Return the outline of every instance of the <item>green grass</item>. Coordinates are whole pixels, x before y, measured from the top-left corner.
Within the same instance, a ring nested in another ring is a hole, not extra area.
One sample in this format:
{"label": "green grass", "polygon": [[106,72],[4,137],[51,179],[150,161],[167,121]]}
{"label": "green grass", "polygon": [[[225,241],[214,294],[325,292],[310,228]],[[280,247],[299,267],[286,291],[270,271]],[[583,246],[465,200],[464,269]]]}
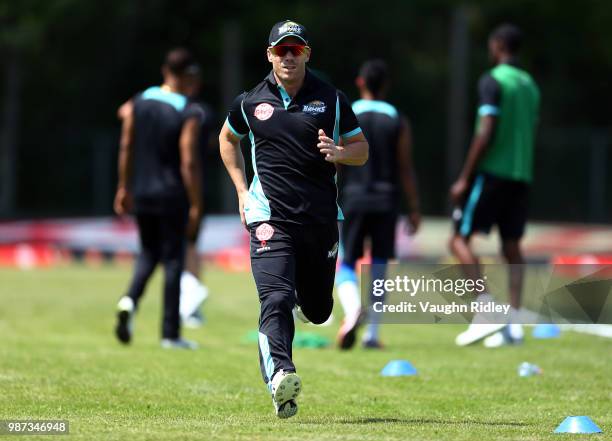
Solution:
{"label": "green grass", "polygon": [[[212,294],[205,308],[209,323],[201,330],[184,332],[202,345],[197,352],[164,351],[158,341],[162,281],[159,272],[150,285],[137,318],[135,340],[129,348],[118,345],[112,333],[115,303],[129,281],[129,267],[72,267],[50,270],[0,271],[0,419],[69,419],[71,436],[50,438],[77,440],[401,440],[416,439],[447,440],[501,439],[524,440],[566,439],[573,436],[552,435],[554,428],[568,415],[590,415],[605,432],[595,439],[610,439],[612,428],[612,341],[568,332],[558,339],[543,341],[528,339],[524,346],[490,351],[480,347],[456,348],[452,339],[463,327],[447,325],[388,325],[381,330],[387,349],[374,353],[358,349],[343,354],[333,349],[296,349],[293,356],[304,384],[298,415],[290,420],[277,420],[259,372],[256,344],[243,342],[244,335],[257,326],[258,302],[250,274],[231,274],[210,270],[206,278]],[[379,372],[388,360],[400,358],[410,360],[420,372],[416,377],[382,378]],[[515,368],[525,359],[543,367],[543,376],[519,379]],[[316,328],[305,325],[300,329],[333,337],[336,328]]]}

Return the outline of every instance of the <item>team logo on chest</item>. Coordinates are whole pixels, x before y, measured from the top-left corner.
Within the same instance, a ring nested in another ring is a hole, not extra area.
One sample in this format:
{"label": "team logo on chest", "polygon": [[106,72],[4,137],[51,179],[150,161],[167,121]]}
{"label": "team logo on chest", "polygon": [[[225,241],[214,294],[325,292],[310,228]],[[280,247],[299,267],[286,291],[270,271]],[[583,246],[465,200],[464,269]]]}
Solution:
{"label": "team logo on chest", "polygon": [[314,100],[303,106],[303,112],[306,113],[313,115],[321,114],[325,112],[326,110],[326,104],[323,102],[319,100]]}
{"label": "team logo on chest", "polygon": [[269,119],[272,115],[274,111],[274,107],[271,105],[267,103],[261,103],[255,108],[254,115],[258,120],[263,121]]}

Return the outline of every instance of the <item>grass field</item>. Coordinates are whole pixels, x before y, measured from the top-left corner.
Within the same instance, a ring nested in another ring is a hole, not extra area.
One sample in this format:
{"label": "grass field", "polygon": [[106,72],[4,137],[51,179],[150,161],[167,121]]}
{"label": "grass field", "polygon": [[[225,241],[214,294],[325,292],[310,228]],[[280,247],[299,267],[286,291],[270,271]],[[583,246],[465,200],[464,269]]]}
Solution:
{"label": "grass field", "polygon": [[[118,345],[112,333],[115,303],[129,280],[129,266],[95,268],[79,267],[29,271],[0,270],[0,419],[65,419],[70,421],[70,436],[52,438],[78,440],[410,440],[419,439],[442,440],[534,440],[580,438],[586,436],[552,435],[554,429],[567,415],[589,415],[605,431],[594,439],[612,439],[612,340],[566,332],[556,340],[528,340],[522,347],[487,350],[481,347],[455,348],[453,338],[463,328],[449,325],[388,325],[381,332],[388,349],[377,353],[358,349],[344,354],[332,349],[296,349],[294,358],[304,384],[298,415],[290,420],[278,421],[259,373],[256,344],[243,342],[243,337],[257,326],[258,302],[250,274],[231,274],[210,270],[206,278],[212,294],[205,308],[209,323],[201,330],[184,332],[202,345],[197,352],[165,351],[158,346],[161,280],[159,271],[152,282],[137,318],[135,340],[129,348]],[[416,377],[382,378],[379,372],[388,360],[400,358],[410,360],[420,372]],[[545,370],[541,377],[519,378],[515,369],[522,360],[536,363]],[[303,325],[300,329],[333,337],[336,327],[319,328]]]}

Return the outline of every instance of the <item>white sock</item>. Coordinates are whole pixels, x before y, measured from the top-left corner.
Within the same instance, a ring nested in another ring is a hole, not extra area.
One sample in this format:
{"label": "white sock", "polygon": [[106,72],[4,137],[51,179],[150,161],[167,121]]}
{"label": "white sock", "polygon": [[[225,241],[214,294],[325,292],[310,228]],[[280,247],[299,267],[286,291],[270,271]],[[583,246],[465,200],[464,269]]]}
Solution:
{"label": "white sock", "polygon": [[180,305],[179,309],[181,317],[185,319],[194,313],[201,305],[208,295],[208,291],[199,281],[194,275],[187,271],[183,271],[181,278],[181,282]]}
{"label": "white sock", "polygon": [[361,307],[361,302],[358,285],[353,281],[349,280],[343,282],[337,286],[337,293],[344,312],[345,317],[351,317],[359,314]]}
{"label": "white sock", "polygon": [[373,322],[369,324],[368,325],[366,331],[364,334],[363,339],[364,342],[369,341],[377,341],[379,338],[379,323],[377,322]]}
{"label": "white sock", "polygon": [[133,312],[135,308],[134,304],[133,299],[127,296],[123,296],[119,301],[117,307],[119,311],[124,311]]}

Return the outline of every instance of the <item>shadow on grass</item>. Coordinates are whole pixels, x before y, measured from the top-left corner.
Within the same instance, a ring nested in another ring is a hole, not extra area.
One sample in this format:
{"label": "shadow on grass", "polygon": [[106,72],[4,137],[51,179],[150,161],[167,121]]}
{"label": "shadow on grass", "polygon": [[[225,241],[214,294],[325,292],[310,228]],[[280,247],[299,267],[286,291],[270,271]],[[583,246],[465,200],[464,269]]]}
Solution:
{"label": "shadow on grass", "polygon": [[522,427],[531,426],[527,423],[507,421],[489,421],[467,420],[463,421],[459,420],[429,419],[409,418],[370,418],[359,417],[355,418],[344,418],[336,421],[322,420],[300,420],[300,423],[325,424],[344,424],[349,425],[372,424],[385,424],[392,423],[396,424],[417,425],[431,424],[434,425],[459,425],[492,426],[499,426]]}

